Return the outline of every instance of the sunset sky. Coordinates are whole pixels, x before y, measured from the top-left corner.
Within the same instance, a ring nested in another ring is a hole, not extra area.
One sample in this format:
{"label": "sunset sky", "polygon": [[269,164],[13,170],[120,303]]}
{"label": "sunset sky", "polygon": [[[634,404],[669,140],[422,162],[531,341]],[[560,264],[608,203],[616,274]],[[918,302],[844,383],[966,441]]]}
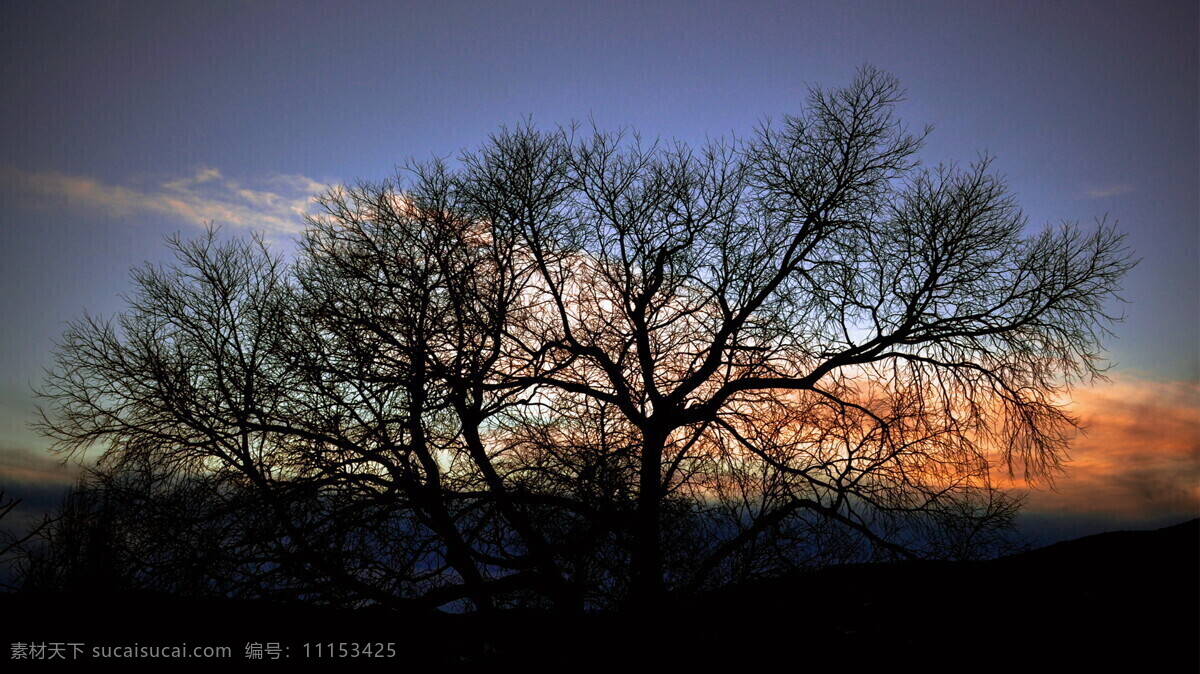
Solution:
{"label": "sunset sky", "polygon": [[1043,539],[1124,527],[1162,526],[1200,515],[1200,8],[1194,0],[1154,2],[467,2],[46,2],[0,4],[3,94],[0,105],[0,439],[0,486],[37,507],[73,478],[26,425],[34,418],[34,387],[66,322],[88,313],[106,315],[121,310],[131,267],[166,258],[165,235],[195,235],[209,220],[233,235],[260,230],[286,251],[314,194],[328,185],[387,177],[408,158],[452,157],[504,126],[529,118],[544,128],[578,121],[701,145],[706,138],[748,134],[758,122],[799,111],[809,85],[842,86],[867,62],[898,77],[908,96],[897,112],[914,130],[934,127],[921,157],[928,165],[990,156],[1029,217],[1031,231],[1062,222],[1117,221],[1141,263],[1128,275],[1123,303],[1109,307],[1126,318],[1109,341],[1110,381],[1074,391],[1075,411],[1089,428],[1072,449],[1072,466],[1053,488],[1032,489],[1026,503],[1029,531]]}

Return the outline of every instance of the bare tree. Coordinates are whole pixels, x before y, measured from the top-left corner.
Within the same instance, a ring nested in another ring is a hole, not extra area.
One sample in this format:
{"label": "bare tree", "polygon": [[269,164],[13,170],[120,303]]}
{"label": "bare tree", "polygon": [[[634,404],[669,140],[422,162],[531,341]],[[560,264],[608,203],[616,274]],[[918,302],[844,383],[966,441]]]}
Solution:
{"label": "bare tree", "polygon": [[[321,405],[306,395],[304,374],[294,366],[295,298],[279,258],[269,255],[260,241],[219,243],[212,231],[197,241],[171,240],[178,261],[173,266],[135,270],[130,310],[110,321],[87,316],[70,327],[58,345],[59,367],[49,373],[42,393],[51,403],[40,424],[61,451],[75,452],[100,442],[105,449],[100,469],[75,498],[81,505],[99,500],[114,505],[128,527],[133,505],[143,498],[156,505],[140,507],[143,522],[156,521],[160,528],[150,536],[160,544],[178,528],[198,535],[201,521],[216,528],[239,527],[222,545],[247,551],[248,560],[280,569],[274,575],[290,578],[276,589],[304,582],[310,595],[350,593],[385,602],[397,595],[362,581],[354,566],[344,563],[349,553],[329,544],[345,539],[344,509],[362,510],[328,497],[340,487],[322,480],[316,456],[325,456],[324,443],[340,440],[317,432],[322,418],[302,415]],[[161,578],[168,565],[153,564]],[[174,561],[187,564],[187,554]]]}
{"label": "bare tree", "polygon": [[[764,529],[802,512],[840,523],[880,550],[910,555],[914,531],[990,488],[989,472],[1000,465],[1043,477],[1057,469],[1073,421],[1058,398],[1072,382],[1098,375],[1097,337],[1108,317],[1103,308],[1129,264],[1120,235],[1105,224],[1089,235],[1069,226],[1026,239],[1024,218],[984,160],[967,168],[918,169],[914,157],[921,139],[906,133],[891,115],[900,92],[893,78],[866,69],[849,88],[812,94],[808,114],[761,127],[751,139],[736,145],[648,147],[600,133],[554,152],[566,139],[527,131],[501,136],[479,154],[466,156],[469,179],[487,216],[522,232],[539,273],[535,293],[546,310],[519,341],[531,360],[518,382],[556,390],[570,406],[580,396],[613,406],[636,429],[638,474],[632,530],[633,594],[652,602],[663,586],[661,505],[678,493],[699,504],[727,478],[715,456],[742,471],[749,460],[775,472],[775,498],[753,497],[744,515],[755,523],[713,553],[722,557],[749,543]],[[971,510],[985,517],[1012,509],[990,498]],[[563,191],[530,190],[565,182]]]}
{"label": "bare tree", "polygon": [[[570,608],[626,602],[653,607],[668,592],[686,592],[808,564],[927,555],[970,555],[1010,523],[1018,503],[996,487],[995,471],[1019,471],[1035,480],[1057,472],[1076,421],[1063,406],[1071,386],[1103,374],[1100,340],[1115,318],[1105,312],[1132,262],[1114,226],[1065,226],[1035,234],[988,162],[922,169],[916,159],[924,135],[908,133],[892,114],[901,93],[894,78],[868,68],[844,89],[812,91],[804,114],[761,125],[749,138],[711,143],[701,149],[576,128],[541,131],[527,124],[499,132],[453,167],[441,162],[412,165],[394,181],[333,189],[324,195],[290,271],[258,247],[175,242],[181,266],[138,273],[139,294],[116,326],[88,319],[69,330],[44,393],[51,402],[42,427],[67,450],[102,441],[113,462],[136,456],[200,474],[234,474],[262,497],[283,535],[280,549],[314,585],[363,601],[469,602],[481,609],[530,601]],[[396,545],[345,543],[368,523],[393,522]]]}

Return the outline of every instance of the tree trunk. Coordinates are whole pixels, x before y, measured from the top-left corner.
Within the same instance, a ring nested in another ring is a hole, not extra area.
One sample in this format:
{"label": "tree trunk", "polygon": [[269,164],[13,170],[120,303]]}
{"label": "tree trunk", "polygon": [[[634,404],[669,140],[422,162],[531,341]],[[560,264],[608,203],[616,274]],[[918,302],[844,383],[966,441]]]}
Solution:
{"label": "tree trunk", "polygon": [[662,573],[663,562],[659,530],[662,494],[661,481],[661,467],[664,448],[669,431],[662,427],[652,426],[644,431],[639,476],[639,492],[633,530],[631,604],[635,611],[652,611],[661,604],[664,592]]}

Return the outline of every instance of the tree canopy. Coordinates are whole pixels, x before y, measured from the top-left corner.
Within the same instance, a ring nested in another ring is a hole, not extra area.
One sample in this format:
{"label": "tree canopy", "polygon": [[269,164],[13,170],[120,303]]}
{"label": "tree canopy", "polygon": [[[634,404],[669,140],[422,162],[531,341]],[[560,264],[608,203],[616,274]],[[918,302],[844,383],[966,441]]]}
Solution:
{"label": "tree canopy", "polygon": [[[999,488],[998,471],[1045,479],[1058,471],[1077,421],[1068,410],[1070,387],[1103,373],[1101,340],[1116,317],[1107,312],[1132,261],[1114,225],[1050,227],[1036,234],[988,160],[924,168],[917,159],[925,133],[910,133],[893,115],[902,92],[894,78],[867,67],[845,88],[812,91],[803,112],[700,148],[575,127],[541,130],[529,123],[500,131],[453,162],[411,163],[392,180],[332,188],[320,196],[294,260],[284,261],[258,240],[174,239],[175,265],[137,269],[127,312],[108,320],[85,317],[64,334],[44,387],[42,427],[64,452],[99,445],[104,485],[183,534],[169,550],[154,533],[131,529],[125,542],[131,577],[153,583],[170,564],[186,564],[220,592],[298,595],[336,603],[588,607],[652,605],[668,593],[686,593],[794,569],[843,561],[988,554],[1010,523],[1019,502]],[[211,569],[180,549],[210,549]]]}

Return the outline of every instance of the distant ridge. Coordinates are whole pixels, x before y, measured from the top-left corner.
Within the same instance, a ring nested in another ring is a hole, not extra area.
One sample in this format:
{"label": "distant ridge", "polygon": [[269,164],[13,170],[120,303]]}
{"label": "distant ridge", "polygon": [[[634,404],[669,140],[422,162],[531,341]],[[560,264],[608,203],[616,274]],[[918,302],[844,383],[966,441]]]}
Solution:
{"label": "distant ridge", "polygon": [[1096,534],[1059,542],[1005,558],[1009,559],[1030,557],[1091,555],[1100,552],[1125,558],[1126,553],[1136,558],[1147,553],[1183,553],[1191,550],[1193,561],[1200,562],[1200,517],[1182,523],[1154,530],[1120,530]]}
{"label": "distant ridge", "polygon": [[1081,666],[1109,672],[1120,662],[1148,671],[1200,672],[1200,518],[1151,531],[1117,531],[1092,535],[993,560],[973,562],[924,561],[840,566],[719,590],[682,613],[705,611],[715,625],[724,616],[756,617],[763,643],[783,643],[800,633],[823,645],[821,665],[840,666],[844,653],[852,653],[859,668],[871,663],[890,665],[904,661],[929,666],[952,661],[969,671],[1078,671]]}

